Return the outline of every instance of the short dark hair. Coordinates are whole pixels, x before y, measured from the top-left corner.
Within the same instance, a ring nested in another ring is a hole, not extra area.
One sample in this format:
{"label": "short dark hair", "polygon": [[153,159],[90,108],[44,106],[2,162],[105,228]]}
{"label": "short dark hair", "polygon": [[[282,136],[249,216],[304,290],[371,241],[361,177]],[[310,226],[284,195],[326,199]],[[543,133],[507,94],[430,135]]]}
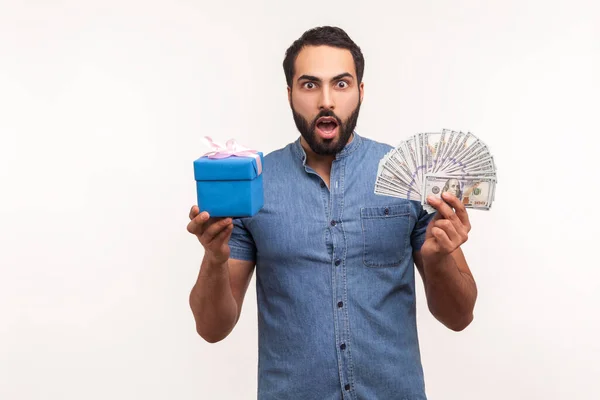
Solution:
{"label": "short dark hair", "polygon": [[308,30],[287,49],[283,63],[283,67],[287,83],[290,88],[292,87],[292,82],[295,71],[295,61],[300,51],[306,46],[316,46],[325,45],[350,50],[354,61],[358,82],[361,83],[364,71],[364,58],[361,50],[342,28],[327,26],[323,26]]}

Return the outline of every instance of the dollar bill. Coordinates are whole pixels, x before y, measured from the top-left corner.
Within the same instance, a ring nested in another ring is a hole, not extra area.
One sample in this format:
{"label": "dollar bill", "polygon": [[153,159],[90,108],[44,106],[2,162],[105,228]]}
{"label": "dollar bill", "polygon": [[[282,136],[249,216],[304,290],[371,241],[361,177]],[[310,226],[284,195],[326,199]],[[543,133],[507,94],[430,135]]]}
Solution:
{"label": "dollar bill", "polygon": [[442,162],[441,169],[444,170],[446,169],[448,165],[456,164],[456,156],[464,139],[466,142],[466,136],[468,135],[461,131],[457,133],[453,132],[453,136],[452,143],[448,151],[444,156]]}
{"label": "dollar bill", "polygon": [[434,160],[436,157],[437,152],[440,139],[441,133],[424,133],[423,142],[423,154],[425,170],[429,172],[433,169],[434,165]]}
{"label": "dollar bill", "polygon": [[427,211],[436,211],[424,202],[436,185],[429,187],[428,184],[439,183],[435,179],[454,179],[451,183],[459,186],[462,194],[467,196],[461,199],[467,207],[477,209],[489,209],[494,201],[497,181],[496,166],[492,153],[486,143],[471,132],[457,131],[443,128],[441,132],[422,132],[402,141],[388,151],[379,162],[374,190],[376,194],[397,197],[420,202]]}
{"label": "dollar bill", "polygon": [[457,132],[447,129],[442,129],[445,136],[445,141],[443,145],[440,150],[438,166],[434,172],[439,171],[443,169],[452,147],[453,147],[455,139]]}
{"label": "dollar bill", "polygon": [[466,208],[490,209],[492,203],[496,180],[493,176],[466,176],[443,174],[426,174],[423,186],[421,202],[427,205],[427,197],[432,196],[441,198],[442,193],[447,192],[459,198]]}

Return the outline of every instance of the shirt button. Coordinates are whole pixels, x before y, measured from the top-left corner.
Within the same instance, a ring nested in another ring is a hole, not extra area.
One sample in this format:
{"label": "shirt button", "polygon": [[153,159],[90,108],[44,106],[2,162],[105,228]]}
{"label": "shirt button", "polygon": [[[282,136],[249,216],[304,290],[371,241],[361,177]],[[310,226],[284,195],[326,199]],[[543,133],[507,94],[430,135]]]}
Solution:
{"label": "shirt button", "polygon": [[350,390],[350,385],[348,384],[345,385],[345,390],[348,390],[346,391]]}
{"label": "shirt button", "polygon": [[336,221],[335,220],[331,220],[330,224],[332,225],[330,226],[335,226],[336,225]]}
{"label": "shirt button", "polygon": [[341,301],[337,303],[338,308],[339,308],[343,307],[343,302]]}
{"label": "shirt button", "polygon": [[326,186],[324,182],[321,182],[320,184],[321,188],[324,188]]}
{"label": "shirt button", "polygon": [[335,262],[335,266],[339,266],[341,264],[341,260],[340,259],[336,259]]}
{"label": "shirt button", "polygon": [[384,214],[387,215],[389,215],[389,208],[385,208],[384,210]]}
{"label": "shirt button", "polygon": [[340,345],[340,349],[343,350],[345,350],[346,346],[344,343]]}

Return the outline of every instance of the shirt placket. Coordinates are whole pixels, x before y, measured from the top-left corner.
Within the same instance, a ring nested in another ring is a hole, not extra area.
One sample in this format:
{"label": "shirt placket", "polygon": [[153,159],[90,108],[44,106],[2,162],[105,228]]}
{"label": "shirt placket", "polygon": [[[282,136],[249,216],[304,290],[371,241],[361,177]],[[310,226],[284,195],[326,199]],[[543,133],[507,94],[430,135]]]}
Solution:
{"label": "shirt placket", "polygon": [[347,245],[342,217],[344,201],[344,158],[333,162],[330,174],[330,222],[329,230],[333,247],[332,256],[332,297],[334,304],[334,315],[335,337],[337,350],[338,368],[340,379],[343,399],[351,399],[355,398],[352,383],[352,366],[350,354],[350,339],[347,291],[346,261]]}

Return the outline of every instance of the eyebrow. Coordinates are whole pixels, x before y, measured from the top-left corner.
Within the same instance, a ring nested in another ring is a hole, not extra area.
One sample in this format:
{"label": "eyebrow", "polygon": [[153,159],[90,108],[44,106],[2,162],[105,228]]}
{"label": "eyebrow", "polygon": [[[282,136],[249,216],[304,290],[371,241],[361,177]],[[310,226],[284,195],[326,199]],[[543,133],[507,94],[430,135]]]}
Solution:
{"label": "eyebrow", "polygon": [[[298,78],[298,81],[305,80],[321,83],[322,81],[323,80],[315,76],[309,75],[303,75]],[[348,77],[353,79],[353,77],[350,73],[346,72],[333,76],[332,80],[335,81],[339,80],[343,78]]]}

